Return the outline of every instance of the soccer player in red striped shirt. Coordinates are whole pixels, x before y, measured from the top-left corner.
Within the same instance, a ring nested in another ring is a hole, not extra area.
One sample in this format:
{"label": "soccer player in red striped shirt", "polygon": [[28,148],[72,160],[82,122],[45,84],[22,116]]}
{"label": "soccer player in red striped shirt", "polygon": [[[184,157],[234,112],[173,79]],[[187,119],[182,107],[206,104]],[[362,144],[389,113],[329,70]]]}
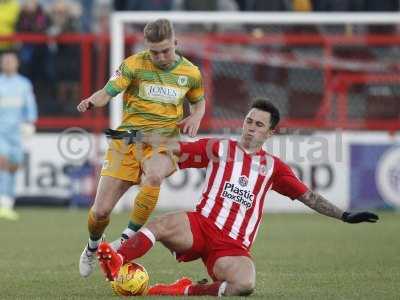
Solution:
{"label": "soccer player in red striped shirt", "polygon": [[212,295],[217,296],[248,295],[253,292],[255,285],[255,267],[250,255],[250,249],[255,239],[262,218],[264,204],[267,194],[271,189],[292,199],[296,199],[321,214],[351,223],[368,222],[377,222],[378,216],[369,212],[351,213],[343,211],[303,184],[286,164],[278,158],[266,152],[262,147],[266,140],[272,136],[280,118],[278,109],[270,102],[264,99],[259,99],[254,102],[243,123],[243,131],[239,141],[228,139],[202,139],[195,142],[174,142],[170,144],[171,151],[180,156],[180,168],[207,168],[206,178],[202,193],[195,211],[166,214],[150,222],[135,235],[125,242],[117,253],[106,243],[101,243],[98,252],[100,265],[108,278],[113,280],[122,264],[140,257],[149,251],[156,241],[161,241],[167,248],[176,253],[177,261],[190,261],[201,258],[207,269],[208,273],[213,280],[211,284],[197,284],[186,278],[172,284],[157,284],[149,289],[148,295]]}

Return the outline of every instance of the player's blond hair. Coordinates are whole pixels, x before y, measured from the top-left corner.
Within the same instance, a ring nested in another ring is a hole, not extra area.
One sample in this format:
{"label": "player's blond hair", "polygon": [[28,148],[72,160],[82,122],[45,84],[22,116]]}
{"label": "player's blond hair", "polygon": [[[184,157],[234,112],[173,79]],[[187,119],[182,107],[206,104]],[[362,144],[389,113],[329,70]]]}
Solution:
{"label": "player's blond hair", "polygon": [[152,22],[147,23],[147,24],[144,29],[144,37],[147,41],[155,43],[160,42],[166,39],[170,39],[174,37],[174,29],[172,24],[169,20],[164,18],[160,18]]}

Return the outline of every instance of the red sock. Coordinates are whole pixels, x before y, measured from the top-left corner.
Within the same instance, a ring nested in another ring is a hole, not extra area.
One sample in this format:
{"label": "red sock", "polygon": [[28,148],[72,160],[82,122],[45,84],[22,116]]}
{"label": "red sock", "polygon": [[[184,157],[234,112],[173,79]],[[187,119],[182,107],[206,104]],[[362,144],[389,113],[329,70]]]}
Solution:
{"label": "red sock", "polygon": [[118,251],[123,257],[125,262],[141,257],[145,254],[151,249],[155,242],[155,238],[152,232],[145,228],[138,232],[130,238],[123,243]]}
{"label": "red sock", "polygon": [[217,281],[210,284],[198,284],[192,285],[188,287],[188,296],[200,296],[204,295],[215,296],[222,296],[225,290],[226,286],[226,282]]}

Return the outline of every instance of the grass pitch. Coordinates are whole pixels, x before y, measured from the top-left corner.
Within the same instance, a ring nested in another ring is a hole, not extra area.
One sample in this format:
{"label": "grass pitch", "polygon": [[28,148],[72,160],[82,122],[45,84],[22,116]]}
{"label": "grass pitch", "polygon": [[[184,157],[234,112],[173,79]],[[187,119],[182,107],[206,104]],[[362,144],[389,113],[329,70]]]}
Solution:
{"label": "grass pitch", "polygon": [[[380,213],[381,220],[376,224],[363,224],[349,225],[323,216],[302,214],[267,214],[252,251],[257,270],[256,292],[250,298],[255,299],[400,299],[400,214]],[[80,278],[78,271],[78,260],[87,238],[85,210],[39,209],[19,209],[21,221],[11,222],[0,219],[0,299],[104,299],[117,298],[98,270],[90,277],[86,279]],[[178,264],[162,245],[157,245],[147,256],[138,261],[149,271],[151,283],[160,282],[171,282],[184,275],[189,276],[197,280],[207,277],[205,270],[200,262]],[[109,240],[115,239],[128,220],[127,214],[113,215],[107,234]]]}

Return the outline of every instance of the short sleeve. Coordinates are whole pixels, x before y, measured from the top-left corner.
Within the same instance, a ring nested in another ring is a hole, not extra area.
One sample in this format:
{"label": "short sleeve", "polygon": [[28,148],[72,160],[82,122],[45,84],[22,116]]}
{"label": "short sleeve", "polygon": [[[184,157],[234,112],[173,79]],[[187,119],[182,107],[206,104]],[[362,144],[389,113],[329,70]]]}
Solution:
{"label": "short sleeve", "polygon": [[194,104],[200,101],[204,100],[204,90],[201,72],[197,69],[193,78],[191,78],[191,81],[190,86],[191,84],[190,90],[186,93],[186,97],[191,104]]}
{"label": "short sleeve", "polygon": [[207,166],[209,162],[218,159],[218,150],[219,144],[218,140],[214,139],[201,139],[194,142],[180,142],[180,158],[178,163],[179,169],[192,168],[203,168]]}
{"label": "short sleeve", "polygon": [[292,199],[296,199],[298,198],[309,190],[307,186],[303,182],[299,180],[288,165],[283,162],[279,159],[275,157],[275,169],[273,177],[272,189],[277,192]]}
{"label": "short sleeve", "polygon": [[127,88],[133,79],[134,75],[134,70],[130,69],[127,63],[127,59],[123,61],[123,62],[120,66],[111,77],[105,86],[106,93],[113,97],[117,95],[121,92]]}

